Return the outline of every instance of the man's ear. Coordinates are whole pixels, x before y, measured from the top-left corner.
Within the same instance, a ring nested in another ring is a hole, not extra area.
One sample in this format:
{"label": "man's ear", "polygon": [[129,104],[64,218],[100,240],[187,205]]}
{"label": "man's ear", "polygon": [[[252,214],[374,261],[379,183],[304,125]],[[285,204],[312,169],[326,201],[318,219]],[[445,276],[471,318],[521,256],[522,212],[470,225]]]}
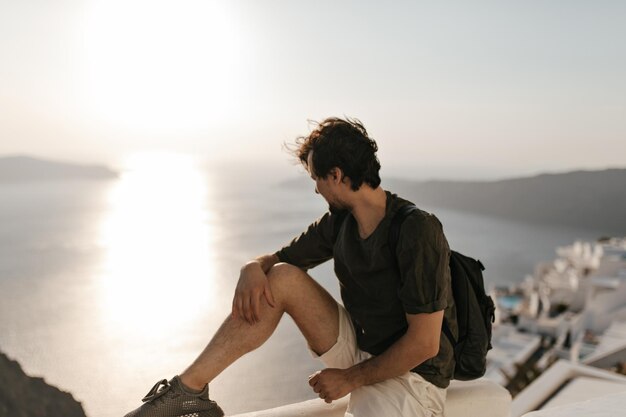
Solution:
{"label": "man's ear", "polygon": [[343,173],[341,169],[337,167],[333,167],[329,172],[329,174],[334,182],[338,183],[343,181],[344,177]]}
{"label": "man's ear", "polygon": [[335,167],[330,170],[329,174],[334,182],[338,184],[341,183],[348,183],[349,179],[343,172],[340,168],[336,167]]}

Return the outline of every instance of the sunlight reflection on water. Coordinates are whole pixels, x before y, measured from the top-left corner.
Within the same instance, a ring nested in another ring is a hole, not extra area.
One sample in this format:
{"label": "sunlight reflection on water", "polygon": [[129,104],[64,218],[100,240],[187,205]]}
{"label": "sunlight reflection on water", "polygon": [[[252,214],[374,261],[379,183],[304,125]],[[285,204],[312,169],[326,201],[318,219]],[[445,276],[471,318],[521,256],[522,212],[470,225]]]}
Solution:
{"label": "sunlight reflection on water", "polygon": [[185,311],[188,317],[199,314],[206,304],[202,302],[215,288],[215,264],[212,258],[215,225],[211,220],[211,212],[207,206],[209,190],[206,179],[189,156],[151,153],[137,155],[128,161],[128,169],[108,195],[111,209],[101,225],[100,240],[105,252],[103,267],[99,282],[101,286],[101,317],[117,332],[130,332],[137,338],[164,337],[178,326],[175,314],[162,314],[166,311]]}

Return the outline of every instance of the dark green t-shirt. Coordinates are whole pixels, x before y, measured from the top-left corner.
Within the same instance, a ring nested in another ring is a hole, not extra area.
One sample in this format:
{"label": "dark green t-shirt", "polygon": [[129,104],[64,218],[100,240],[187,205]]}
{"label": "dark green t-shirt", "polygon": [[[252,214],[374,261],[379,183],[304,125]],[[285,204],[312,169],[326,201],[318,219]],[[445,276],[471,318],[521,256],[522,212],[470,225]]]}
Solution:
{"label": "dark green t-shirt", "polygon": [[[456,313],[450,285],[450,273],[449,264],[450,250],[440,222],[435,216],[420,210],[413,211],[406,219],[401,228],[395,255],[391,253],[388,243],[388,236],[391,220],[398,209],[409,202],[387,191],[386,214],[373,233],[364,240],[359,235],[356,220],[350,213],[327,213],[308,227],[306,231],[276,253],[279,259],[306,270],[334,258],[334,269],[340,283],[342,301],[354,324],[359,348],[374,355],[381,354],[405,333],[408,326],[405,314],[430,313],[443,310],[453,334],[457,335]],[[439,353],[412,370],[439,387],[446,388],[452,376],[454,367],[453,348],[442,331]],[[338,222],[338,216],[344,216]]]}

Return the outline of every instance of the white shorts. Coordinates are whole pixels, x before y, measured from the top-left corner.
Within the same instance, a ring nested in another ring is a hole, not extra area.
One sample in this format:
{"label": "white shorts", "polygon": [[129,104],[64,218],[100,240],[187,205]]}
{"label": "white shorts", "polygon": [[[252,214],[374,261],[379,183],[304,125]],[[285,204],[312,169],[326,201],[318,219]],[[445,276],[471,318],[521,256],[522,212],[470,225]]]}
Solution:
{"label": "white shorts", "polygon": [[[374,384],[361,387],[351,392],[346,417],[442,417],[446,395],[446,390],[438,387],[427,381],[417,373],[407,372],[406,374]],[[311,350],[312,357],[319,358],[327,368],[345,369],[374,356],[359,349],[357,345],[355,331],[349,315],[343,306],[339,305],[339,335],[336,344],[326,352],[320,356]]]}

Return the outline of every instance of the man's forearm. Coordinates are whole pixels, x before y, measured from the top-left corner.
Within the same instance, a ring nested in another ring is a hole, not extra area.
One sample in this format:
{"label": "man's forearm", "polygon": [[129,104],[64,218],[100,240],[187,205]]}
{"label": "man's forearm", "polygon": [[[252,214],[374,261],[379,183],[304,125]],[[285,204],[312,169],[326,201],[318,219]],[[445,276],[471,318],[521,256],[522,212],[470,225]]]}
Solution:
{"label": "man's forearm", "polygon": [[407,332],[383,353],[351,367],[346,370],[350,379],[355,383],[356,387],[377,383],[395,377],[402,375],[409,371],[428,359],[435,356],[438,351],[438,346],[429,345],[422,343],[418,343],[413,335]]}
{"label": "man's forearm", "polygon": [[349,378],[353,378],[355,387],[372,384],[402,375],[426,360],[438,355],[441,335],[441,329],[444,311],[442,310],[433,313],[407,314],[408,329],[405,334],[386,350],[382,354],[347,369]]}
{"label": "man's forearm", "polygon": [[361,386],[373,384],[402,375],[438,353],[441,335],[441,329],[444,310],[431,313],[407,314],[408,329],[405,334],[381,354],[347,369],[327,368],[311,376],[308,383],[327,403],[340,398]]}

